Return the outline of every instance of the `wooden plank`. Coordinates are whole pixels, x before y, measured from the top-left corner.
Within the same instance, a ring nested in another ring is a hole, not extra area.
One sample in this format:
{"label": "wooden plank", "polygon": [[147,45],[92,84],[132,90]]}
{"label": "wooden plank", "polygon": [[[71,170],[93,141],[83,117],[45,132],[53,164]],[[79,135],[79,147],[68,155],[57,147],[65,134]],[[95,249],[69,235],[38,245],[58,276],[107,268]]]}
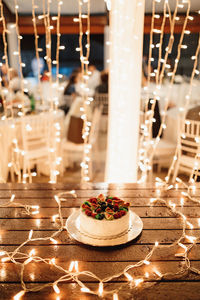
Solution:
{"label": "wooden plank", "polygon": [[[112,247],[98,247],[100,248],[79,244],[81,245],[53,245],[50,241],[50,245],[45,245],[37,246],[37,255],[46,258],[51,258],[55,257],[60,261],[69,261],[73,260],[84,261],[103,261],[107,262],[116,261],[136,261],[144,259],[149,252],[152,248],[152,245],[138,245],[131,243],[126,244],[128,245],[123,245]],[[176,261],[180,259],[174,255],[178,252],[182,253],[183,251],[179,246],[169,247],[163,246],[155,251],[152,257],[151,261],[170,261],[168,260]],[[192,260],[200,260],[200,252],[199,245],[195,245],[192,249],[189,254],[189,258]],[[20,251],[24,253],[29,253],[34,247],[29,245],[25,245]],[[13,252],[16,248],[16,246],[2,246],[0,250],[5,250],[9,252]]]}
{"label": "wooden plank", "polygon": [[[69,190],[73,189],[90,190],[101,190],[99,189],[105,190],[109,189],[110,190],[144,190],[142,189],[149,190],[158,188],[155,182],[148,183],[144,183],[140,184],[136,183],[112,184],[104,182],[100,183],[93,183],[87,182],[89,183],[58,183],[54,184],[46,183],[25,183],[27,184],[19,183],[0,183],[0,189],[3,190],[11,190],[9,189],[16,190]],[[200,183],[195,183],[196,189],[200,189]],[[185,188],[182,184],[178,184],[179,188],[185,190]]]}
{"label": "wooden plank", "polygon": [[[125,285],[123,289],[121,289],[119,299],[127,300],[131,300],[135,299],[140,300],[156,300],[154,299],[170,300],[174,299],[179,300],[199,300],[199,282],[162,282],[158,284],[148,282],[143,284],[144,290],[140,287],[130,290],[130,285]],[[76,284],[68,283],[59,284],[60,291],[61,289],[60,299],[66,299],[75,300],[79,299],[86,300],[98,300],[100,297],[89,294],[85,294],[80,291],[80,287]],[[29,293],[23,296],[23,300],[47,300],[56,300],[56,295],[52,288],[46,288],[40,292],[34,293]],[[22,289],[20,284],[0,284],[0,294],[2,295],[2,299],[12,299],[12,297]],[[121,283],[113,283],[111,284],[106,284],[106,291],[109,291],[111,289],[118,289]],[[99,287],[94,283],[88,283],[87,287],[95,290]],[[104,300],[111,300],[112,296],[103,297]],[[30,287],[38,286],[38,284],[31,284]]]}
{"label": "wooden plank", "polygon": [[[138,239],[134,240],[133,244],[154,244],[156,240],[161,244],[170,244],[177,240],[182,234],[182,230],[147,230],[143,229],[141,236]],[[27,238],[29,234],[29,230],[17,231],[13,231],[1,230],[0,234],[1,246],[11,245],[15,245],[17,246],[23,243]],[[69,234],[65,231],[63,231],[57,235],[56,239],[59,245],[62,244],[72,244],[76,245],[81,244],[69,236]],[[34,238],[48,237],[53,234],[55,230],[50,231],[46,230],[34,230]],[[200,230],[188,230],[185,232],[189,235],[193,235],[200,238]],[[49,244],[49,241],[44,241],[40,242],[30,242],[29,245],[38,245],[38,244],[42,245]],[[183,243],[187,244],[190,242],[186,241]]]}
{"label": "wooden plank", "polygon": [[[16,198],[15,201],[21,203],[19,204],[40,205],[40,207],[57,207],[57,203],[54,198],[55,197],[50,197],[49,196],[48,201],[44,198],[19,198],[21,199]],[[152,203],[150,201],[151,198],[147,197],[138,198],[128,197],[123,197],[123,200],[130,203],[132,207],[150,207],[148,206],[155,207],[162,207],[166,205],[164,204],[159,201]],[[80,206],[84,201],[88,200],[88,197],[84,197],[75,199],[70,197],[71,198],[66,198],[67,201],[63,201],[62,203],[62,207],[80,207]],[[169,197],[170,198],[163,197],[163,198],[169,205],[169,201],[170,201],[175,204],[176,204],[177,207],[182,207],[181,202],[179,198]],[[184,207],[196,207],[200,206],[200,204],[197,203],[192,201],[185,198],[184,203]],[[10,198],[1,198],[0,201],[0,205],[2,205],[8,202]],[[200,201],[200,196],[196,198]]]}
{"label": "wooden plank", "polygon": [[[162,198],[163,197],[176,197],[180,199],[181,195],[180,191],[176,190],[163,191],[162,190],[160,195],[156,190],[145,190],[140,189],[142,190],[75,190],[78,198],[87,197],[97,197],[100,193],[104,193],[106,195],[122,197],[141,198],[146,197],[144,198],[158,197]],[[16,194],[15,195],[17,199],[26,198],[43,198],[47,199],[51,198],[55,195],[66,192],[66,190],[37,190],[33,192],[32,190],[0,190],[0,198],[10,198],[12,194]],[[198,192],[196,195],[198,198],[200,195]]]}
{"label": "wooden plank", "polygon": [[[0,226],[1,230],[24,230],[24,229],[28,230],[32,229],[35,230],[39,229],[48,230],[56,230],[54,229],[59,227],[58,226],[55,222],[54,224],[51,219],[40,219],[36,217],[35,219],[0,219]],[[142,218],[144,229],[150,229],[154,230],[163,229],[163,230],[168,229],[182,229],[182,224],[180,219],[176,218]],[[199,219],[197,218],[188,218],[187,220],[194,225],[194,229],[199,229]],[[39,219],[40,221],[37,220]]]}
{"label": "wooden plank", "polygon": [[[163,218],[175,217],[174,213],[168,208],[163,206],[164,207],[133,207],[132,205],[131,210],[137,214],[141,217],[145,217],[158,218],[162,217]],[[30,218],[30,216],[26,214],[24,208],[14,207],[7,207],[5,208],[0,208],[0,218],[7,218],[11,219],[22,218]],[[41,207],[39,209],[39,214],[38,214],[32,217],[37,218],[50,218],[54,215],[58,213],[58,208],[46,207],[45,208]],[[195,207],[180,207],[179,206],[178,211],[184,214],[188,217],[191,218],[199,218],[200,216],[200,210]],[[62,208],[62,216],[66,218],[70,216],[75,210],[79,211],[79,205],[76,206],[76,210],[74,207],[67,208],[69,207]]]}
{"label": "wooden plank", "polygon": [[[34,263],[30,262],[26,267],[24,274],[24,282],[50,282],[54,281],[65,273],[51,265],[46,264],[41,262],[39,263]],[[90,262],[78,261],[78,267],[79,271],[87,271],[91,272],[100,278],[103,278],[111,276],[117,272],[120,273],[129,265],[133,263],[129,262],[110,262],[109,264],[105,262]],[[150,265],[144,265],[141,267],[129,270],[129,274],[134,277],[143,276],[145,272],[149,273],[149,280],[157,280],[157,275],[153,271],[155,268],[161,272],[162,274],[172,272],[170,273],[175,273],[184,267],[182,261],[169,261],[166,265],[166,262],[159,261],[157,262],[151,262]],[[20,266],[13,263],[0,263],[0,283],[7,282],[20,282]],[[188,275],[186,271],[181,276],[175,277],[180,281],[200,281],[200,275],[190,272]],[[94,278],[83,275],[81,275],[80,279],[85,282],[89,281],[92,282],[98,281]],[[71,262],[60,262],[58,265],[64,269],[68,270]],[[123,275],[114,279],[117,281],[121,281],[127,282],[127,278]],[[193,267],[200,269],[200,261],[193,261],[192,264]],[[168,280],[172,282],[175,278],[169,276]]]}

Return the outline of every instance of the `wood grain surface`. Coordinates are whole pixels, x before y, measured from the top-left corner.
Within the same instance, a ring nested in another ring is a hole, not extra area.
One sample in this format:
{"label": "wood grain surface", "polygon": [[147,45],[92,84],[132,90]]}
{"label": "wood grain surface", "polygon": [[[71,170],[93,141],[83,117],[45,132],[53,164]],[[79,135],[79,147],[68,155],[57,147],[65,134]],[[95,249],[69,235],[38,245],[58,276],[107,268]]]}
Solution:
{"label": "wood grain surface", "polygon": [[[24,209],[17,205],[13,207],[0,207],[0,250],[12,251],[27,239],[30,229],[34,230],[33,234],[35,238],[48,236],[53,233],[59,228],[59,224],[52,221],[52,215],[58,214],[58,207],[53,195],[73,189],[77,193],[77,200],[70,195],[62,205],[62,214],[65,221],[75,209],[79,209],[81,203],[89,197],[96,196],[100,193],[121,197],[126,201],[130,202],[132,210],[141,217],[144,227],[142,234],[135,240],[125,245],[101,248],[84,245],[72,239],[65,230],[55,237],[59,244],[55,245],[47,241],[37,242],[31,242],[25,246],[21,250],[26,253],[34,247],[39,257],[50,258],[55,257],[62,267],[67,268],[72,260],[79,260],[79,270],[88,270],[103,278],[121,271],[128,265],[144,258],[152,248],[156,240],[163,245],[168,245],[177,240],[182,233],[182,224],[180,219],[174,216],[172,212],[161,203],[150,204],[150,198],[158,196],[159,192],[157,187],[152,184],[141,185],[135,184],[108,184],[104,183],[90,184],[58,184],[0,184],[0,206],[8,202],[12,194],[16,195],[15,202],[25,205],[40,205],[40,214],[29,216],[24,213]],[[157,277],[152,275],[145,284],[145,289],[133,288],[127,282],[124,276],[120,277],[105,285],[106,290],[117,287],[122,283],[125,283],[118,300],[134,299],[143,300],[165,299],[169,300],[176,299],[193,300],[200,299],[200,276],[190,272],[186,272],[181,275],[157,282]],[[170,272],[174,273],[180,271],[183,263],[181,258],[174,255],[178,249],[178,246],[156,250],[152,257],[150,266],[143,266],[130,272],[132,276],[139,276],[147,272],[151,273],[152,266],[158,268],[161,273]],[[189,222],[195,226],[193,230],[187,229],[187,233],[200,238],[200,209],[198,204],[186,199],[183,208],[180,202],[181,192],[185,190],[180,185],[180,189],[172,189],[168,191],[162,191],[160,197],[177,204],[177,209],[186,215]],[[20,281],[20,266],[9,262],[0,264],[0,299],[12,299],[15,294],[21,290]],[[33,262],[26,266],[24,281],[29,286],[34,286],[54,281],[63,274],[59,271],[42,263]],[[82,293],[79,286],[72,281],[59,285],[61,293],[59,300],[66,299],[74,300],[79,299],[88,300],[99,299],[99,297]],[[38,292],[26,294],[22,299],[49,299],[59,299],[51,287]],[[192,266],[200,269],[200,245],[196,244],[189,254]],[[85,275],[79,278],[84,281],[87,286],[95,290],[95,279],[88,279]],[[200,199],[200,185],[197,185],[195,196]],[[103,299],[112,299],[111,295]]]}

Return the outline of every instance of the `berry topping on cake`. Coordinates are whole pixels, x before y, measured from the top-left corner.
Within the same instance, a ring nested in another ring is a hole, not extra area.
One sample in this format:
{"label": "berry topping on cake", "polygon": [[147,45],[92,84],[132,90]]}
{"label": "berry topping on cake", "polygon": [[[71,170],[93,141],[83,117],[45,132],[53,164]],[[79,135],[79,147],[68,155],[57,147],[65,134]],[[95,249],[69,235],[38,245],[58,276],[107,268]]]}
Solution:
{"label": "berry topping on cake", "polygon": [[105,197],[102,193],[96,198],[91,198],[83,203],[81,207],[82,211],[88,216],[98,220],[104,220],[102,219],[110,220],[117,219],[123,217],[128,211],[130,204],[122,200],[117,197],[113,197],[109,196]]}

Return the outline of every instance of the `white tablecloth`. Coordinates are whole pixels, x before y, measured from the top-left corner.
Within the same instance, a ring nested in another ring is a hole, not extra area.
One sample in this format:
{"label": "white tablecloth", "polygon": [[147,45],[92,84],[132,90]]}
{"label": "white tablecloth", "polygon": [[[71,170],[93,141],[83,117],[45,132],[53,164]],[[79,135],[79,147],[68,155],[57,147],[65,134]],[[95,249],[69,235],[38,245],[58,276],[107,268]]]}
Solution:
{"label": "white tablecloth", "polygon": [[179,109],[176,106],[175,108],[169,109],[167,112],[166,118],[166,122],[165,122],[167,127],[166,128],[164,131],[164,139],[168,140],[176,144],[178,140],[178,124],[180,113]]}
{"label": "white tablecloth", "polygon": [[[149,87],[149,98],[153,98],[153,92],[156,90],[157,92],[157,94],[160,98],[160,107],[161,111],[164,107],[165,103],[165,98],[168,97],[170,102],[174,104],[175,106],[180,107],[185,105],[186,100],[185,96],[187,95],[189,91],[190,85],[189,83],[184,82],[180,84],[173,84],[171,88],[170,89],[170,84],[171,83],[167,82],[166,83],[162,85],[160,89],[156,89],[156,85],[155,83],[151,83]],[[195,105],[200,104],[200,81],[198,80],[194,80],[192,86],[192,91],[190,100],[190,104]],[[143,88],[142,91],[142,99],[145,100],[145,95],[146,97],[147,93]]]}

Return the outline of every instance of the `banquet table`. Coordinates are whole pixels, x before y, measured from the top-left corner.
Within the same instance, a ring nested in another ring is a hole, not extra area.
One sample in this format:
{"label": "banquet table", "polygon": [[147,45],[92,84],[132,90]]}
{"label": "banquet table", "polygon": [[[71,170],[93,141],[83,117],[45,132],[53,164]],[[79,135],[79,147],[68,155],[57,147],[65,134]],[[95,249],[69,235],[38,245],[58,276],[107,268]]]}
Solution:
{"label": "banquet table", "polygon": [[[155,184],[109,184],[105,183],[63,184],[50,184],[46,183],[38,184],[7,184],[0,184],[0,206],[9,201],[11,195],[15,193],[15,201],[21,204],[40,205],[39,214],[29,216],[23,213],[23,208],[18,205],[14,207],[0,207],[0,240],[1,245],[0,250],[12,251],[27,239],[32,228],[34,237],[43,237],[49,235],[57,229],[58,224],[52,221],[51,216],[58,213],[58,208],[54,196],[61,192],[74,189],[77,195],[76,199],[70,196],[67,202],[62,203],[62,213],[65,221],[72,212],[78,209],[81,203],[86,199],[102,193],[109,195],[118,196],[125,200],[130,202],[132,210],[141,217],[144,227],[142,232],[138,238],[124,245],[109,247],[99,247],[87,246],[72,239],[64,229],[57,238],[58,244],[54,245],[50,242],[41,242],[37,243],[31,242],[22,248],[25,253],[34,247],[39,257],[50,258],[55,257],[57,262],[67,269],[71,261],[78,261],[79,269],[91,271],[102,279],[122,270],[128,265],[143,259],[153,246],[156,240],[163,245],[168,245],[175,241],[182,233],[182,224],[180,219],[172,214],[163,204],[150,204],[150,198],[158,196],[173,202],[179,206],[181,211],[187,215],[189,220],[194,226],[193,230],[186,231],[199,237],[199,226],[200,210],[198,204],[186,200],[184,208],[180,206],[180,195],[184,190],[183,186],[179,189],[161,190],[161,194]],[[143,283],[146,288],[130,286],[125,277],[115,278],[109,283],[104,285],[105,292],[111,288],[117,288],[123,283],[125,284],[119,294],[119,300],[132,299],[199,299],[200,276],[190,272],[180,276],[159,280],[153,275]],[[152,257],[150,266],[144,265],[131,273],[133,277],[149,272],[155,267],[161,272],[178,272],[182,265],[182,258],[174,255],[176,249],[172,248],[156,251]],[[97,296],[81,292],[80,286],[72,281],[58,284],[61,292],[59,296],[53,291],[52,287],[48,287],[36,293],[31,292],[24,295],[21,299],[49,299],[73,299],[101,299]],[[20,266],[11,262],[0,263],[0,299],[10,299],[22,289],[20,285]],[[41,263],[30,262],[26,267],[24,280],[27,285],[35,286],[54,281],[62,275],[59,271],[55,272],[52,267]],[[200,250],[198,242],[188,254],[192,264],[195,268],[200,268]],[[95,279],[81,278],[87,287],[97,289]],[[200,185],[196,186],[196,196],[200,198]],[[102,299],[113,299],[111,295]]]}

